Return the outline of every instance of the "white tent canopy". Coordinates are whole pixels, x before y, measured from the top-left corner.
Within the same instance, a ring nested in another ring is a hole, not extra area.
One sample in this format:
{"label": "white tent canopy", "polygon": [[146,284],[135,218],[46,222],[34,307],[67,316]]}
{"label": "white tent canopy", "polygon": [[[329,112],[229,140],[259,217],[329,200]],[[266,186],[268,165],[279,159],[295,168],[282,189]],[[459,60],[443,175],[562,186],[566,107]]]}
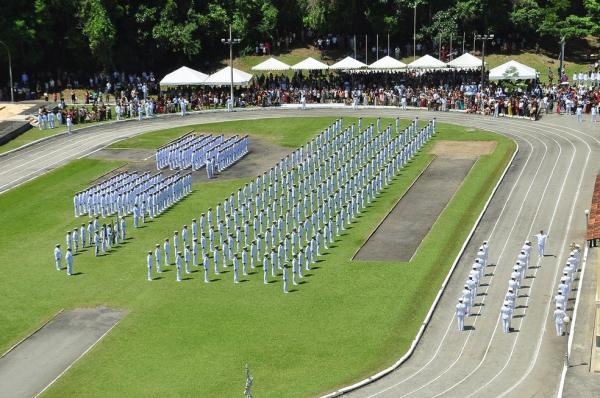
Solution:
{"label": "white tent canopy", "polygon": [[408,64],[407,67],[411,69],[437,69],[446,68],[447,65],[443,62],[427,54],[423,56]]}
{"label": "white tent canopy", "polygon": [[[231,67],[228,66],[210,75],[204,82],[205,85],[231,85]],[[237,69],[233,68],[233,85],[245,85],[252,79],[252,75]]]}
{"label": "white tent canopy", "polygon": [[293,70],[324,70],[329,68],[330,67],[326,64],[321,62],[311,57],[309,57],[304,60],[296,64],[291,67]]}
{"label": "white tent canopy", "polygon": [[290,65],[287,64],[272,57],[263,62],[259,64],[252,67],[251,70],[264,71],[281,71],[290,69]]}
{"label": "white tent canopy", "polygon": [[192,85],[198,85],[204,83],[208,75],[185,66],[184,66],[168,74],[158,83],[162,86],[169,86]]}
{"label": "white tent canopy", "polygon": [[384,57],[374,62],[367,67],[370,69],[397,69],[406,68],[407,65],[400,61],[393,58],[389,56],[384,56]]}
{"label": "white tent canopy", "polygon": [[347,56],[347,57],[328,67],[331,69],[341,70],[358,69],[366,67],[367,65],[349,56]]}
{"label": "white tent canopy", "polygon": [[472,69],[481,68],[482,64],[482,60],[476,57],[469,53],[465,53],[450,62],[448,62],[448,66],[456,68],[467,69]]}
{"label": "white tent canopy", "polygon": [[489,71],[489,80],[520,80],[535,79],[539,76],[535,69],[525,65],[513,60],[512,60],[494,68]]}

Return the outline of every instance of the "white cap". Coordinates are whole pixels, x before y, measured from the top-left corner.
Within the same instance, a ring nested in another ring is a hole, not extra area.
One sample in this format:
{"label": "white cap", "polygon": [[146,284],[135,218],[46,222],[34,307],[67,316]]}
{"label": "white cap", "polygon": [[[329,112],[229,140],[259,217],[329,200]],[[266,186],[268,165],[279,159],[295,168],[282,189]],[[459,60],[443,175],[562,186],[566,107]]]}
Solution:
{"label": "white cap", "polygon": [[516,266],[513,266],[513,270],[518,271],[519,270],[519,266],[518,265],[514,265]]}
{"label": "white cap", "polygon": [[504,301],[503,305],[506,306],[510,305],[509,304],[509,302],[508,301]]}

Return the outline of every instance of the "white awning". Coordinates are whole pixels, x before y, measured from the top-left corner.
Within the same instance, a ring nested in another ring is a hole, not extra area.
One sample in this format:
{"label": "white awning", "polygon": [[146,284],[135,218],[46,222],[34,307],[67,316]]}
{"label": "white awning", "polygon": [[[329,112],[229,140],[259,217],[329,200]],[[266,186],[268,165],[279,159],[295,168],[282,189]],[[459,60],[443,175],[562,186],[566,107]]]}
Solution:
{"label": "white awning", "polygon": [[535,79],[539,76],[535,69],[525,65],[513,60],[512,60],[505,63],[490,70],[489,75],[489,80],[522,80]]}
{"label": "white awning", "polygon": [[476,57],[469,53],[465,53],[454,60],[448,62],[448,66],[456,68],[467,69],[472,69],[481,68],[482,64],[482,60]]}
{"label": "white awning", "polygon": [[425,55],[408,64],[407,67],[411,69],[437,69],[446,68],[447,66],[445,63],[429,55]]}
{"label": "white awning", "polygon": [[367,67],[370,69],[376,69],[380,70],[397,69],[406,68],[407,65],[400,61],[396,59],[389,56],[384,56],[384,57],[374,62]]}
{"label": "white awning", "polygon": [[208,75],[190,68],[184,66],[168,74],[158,83],[162,86],[169,86],[192,85],[198,85],[203,83],[207,79]]}
{"label": "white awning", "polygon": [[296,64],[291,67],[293,70],[324,70],[329,68],[330,67],[326,64],[321,62],[311,57],[309,57],[304,60]]}
{"label": "white awning", "polygon": [[[205,85],[231,85],[231,68],[228,66],[210,75],[204,82]],[[252,79],[252,75],[237,69],[233,68],[233,85],[245,85]]]}
{"label": "white awning", "polygon": [[365,68],[367,65],[349,56],[347,56],[347,57],[328,67],[331,69],[339,70],[343,70],[356,69]]}
{"label": "white awning", "polygon": [[272,57],[263,62],[259,64],[252,67],[251,70],[264,71],[281,71],[290,69],[290,65],[287,64]]}

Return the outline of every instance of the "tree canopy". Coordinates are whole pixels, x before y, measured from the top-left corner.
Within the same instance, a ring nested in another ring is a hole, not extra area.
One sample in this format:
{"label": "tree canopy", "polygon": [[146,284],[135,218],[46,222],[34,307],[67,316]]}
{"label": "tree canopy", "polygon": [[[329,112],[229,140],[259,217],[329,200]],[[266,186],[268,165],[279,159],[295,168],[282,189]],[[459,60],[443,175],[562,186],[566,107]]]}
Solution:
{"label": "tree canopy", "polygon": [[[389,34],[394,42],[401,45],[412,41],[414,16],[416,11],[419,39],[433,41],[444,38],[488,32],[517,41],[526,39],[528,45],[552,43],[553,47],[562,36],[567,40],[580,39],[588,35],[600,36],[600,0],[316,0],[34,0],[33,4],[21,1],[6,1],[0,8],[0,37],[11,49],[15,66],[21,69],[44,71],[117,69],[121,70],[162,69],[176,64],[221,59],[228,53],[219,40],[227,36],[229,23],[233,28],[233,34],[242,41],[237,50],[243,53],[252,52],[258,42],[273,41],[291,36],[307,39],[331,33],[344,35]],[[0,50],[0,59],[6,56]]]}

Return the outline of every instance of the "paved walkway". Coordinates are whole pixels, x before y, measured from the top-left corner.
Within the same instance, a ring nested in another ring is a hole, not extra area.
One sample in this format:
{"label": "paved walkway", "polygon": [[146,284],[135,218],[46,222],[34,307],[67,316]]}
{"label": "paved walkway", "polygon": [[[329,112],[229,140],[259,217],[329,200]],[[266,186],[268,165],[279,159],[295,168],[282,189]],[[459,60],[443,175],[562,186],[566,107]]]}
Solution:
{"label": "paved walkway", "polygon": [[81,309],[62,312],[38,331],[22,342],[6,355],[0,359],[0,396],[15,398],[30,398],[36,396],[48,386],[96,343],[125,315],[124,311],[114,310],[103,308]]}
{"label": "paved walkway", "polygon": [[354,259],[358,260],[383,261],[409,261],[437,219],[451,199],[474,164],[475,159],[460,159],[436,158],[432,162],[405,195],[396,205],[357,253]]}

